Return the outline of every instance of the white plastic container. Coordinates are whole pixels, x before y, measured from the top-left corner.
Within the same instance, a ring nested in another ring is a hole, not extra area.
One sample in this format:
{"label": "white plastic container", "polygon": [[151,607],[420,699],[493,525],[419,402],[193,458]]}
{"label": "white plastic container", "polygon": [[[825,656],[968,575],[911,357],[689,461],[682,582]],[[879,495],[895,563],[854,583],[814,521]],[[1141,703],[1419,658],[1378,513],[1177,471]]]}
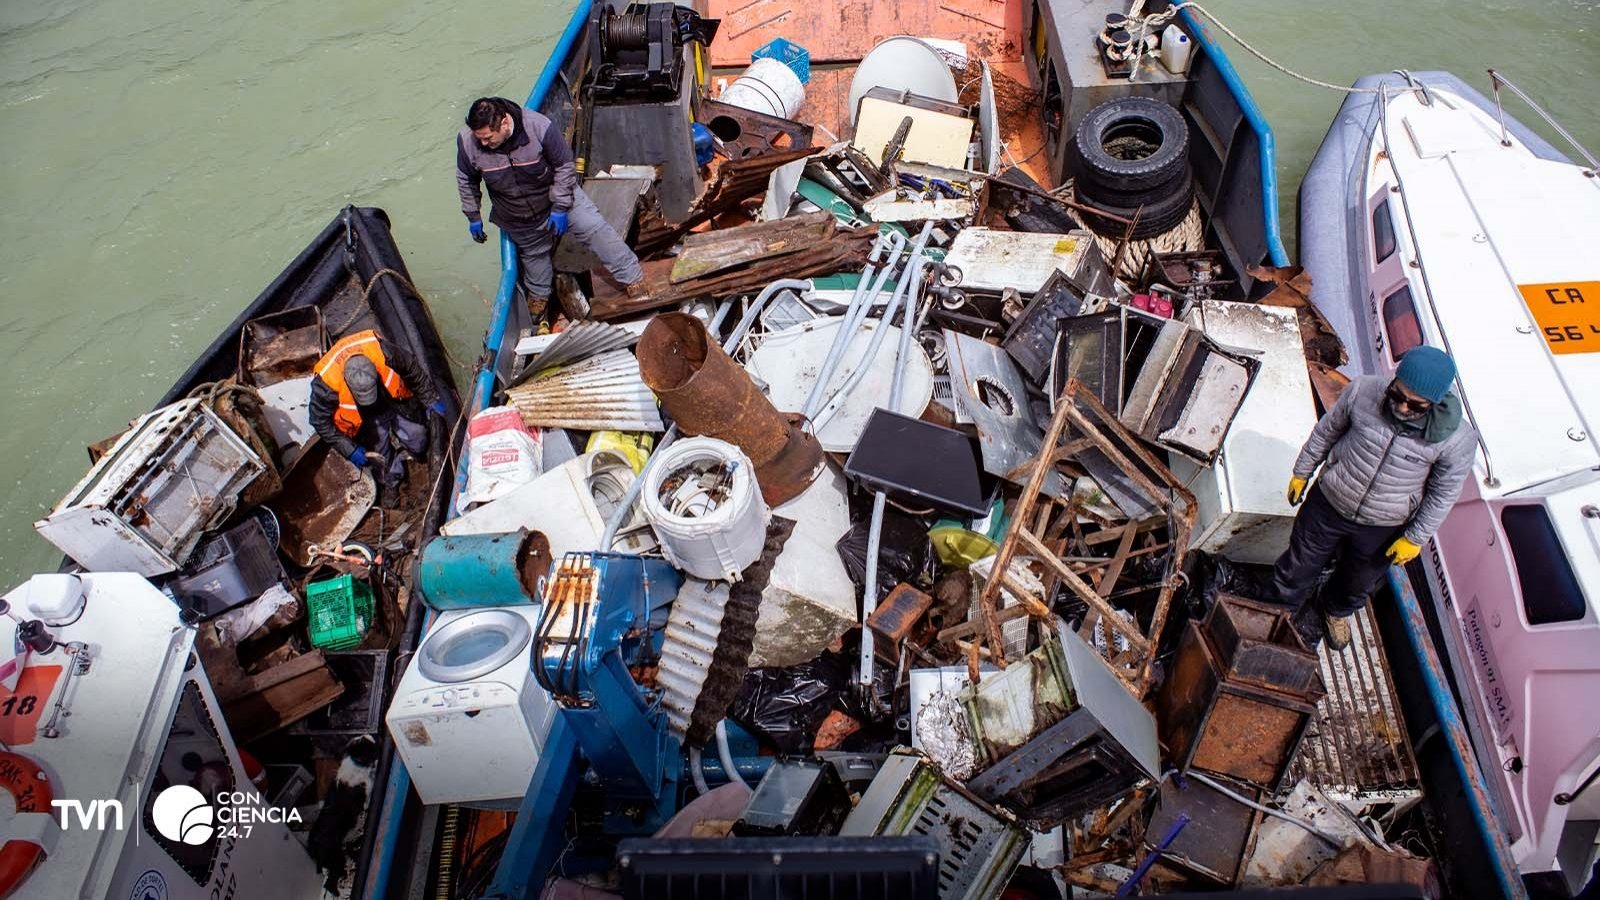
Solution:
{"label": "white plastic container", "polygon": [[784,63],[772,58],[761,58],[755,60],[736,80],[723,91],[718,99],[724,103],[757,112],[786,119],[794,118],[805,98],[805,89],[798,76]]}
{"label": "white plastic container", "polygon": [[1182,75],[1188,72],[1194,47],[1192,40],[1178,24],[1172,22],[1163,31],[1161,37],[1161,58],[1164,64],[1173,74]]}
{"label": "white plastic container", "polygon": [[[771,513],[757,489],[752,462],[734,445],[707,436],[679,440],[657,454],[662,456],[650,470],[641,497],[643,509],[657,536],[666,559],[685,573],[701,579],[739,581],[742,570],[760,558]],[[698,472],[725,479],[712,498]]]}

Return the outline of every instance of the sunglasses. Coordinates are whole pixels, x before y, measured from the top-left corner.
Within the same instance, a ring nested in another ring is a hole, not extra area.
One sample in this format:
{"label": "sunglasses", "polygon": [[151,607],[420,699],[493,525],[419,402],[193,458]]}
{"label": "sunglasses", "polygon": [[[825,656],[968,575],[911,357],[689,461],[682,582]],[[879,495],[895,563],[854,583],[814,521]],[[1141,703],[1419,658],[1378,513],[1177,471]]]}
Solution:
{"label": "sunglasses", "polygon": [[1427,413],[1433,405],[1430,401],[1418,399],[1407,396],[1397,383],[1391,383],[1386,392],[1386,397],[1389,402],[1398,409],[1416,414]]}

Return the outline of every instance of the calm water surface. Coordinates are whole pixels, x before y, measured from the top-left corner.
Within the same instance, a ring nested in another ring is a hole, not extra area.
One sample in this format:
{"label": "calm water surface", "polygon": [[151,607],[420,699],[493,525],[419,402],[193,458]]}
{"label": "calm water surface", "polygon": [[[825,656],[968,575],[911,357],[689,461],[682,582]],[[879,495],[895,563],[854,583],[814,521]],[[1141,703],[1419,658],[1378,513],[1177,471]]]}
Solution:
{"label": "calm water surface", "polygon": [[[567,2],[438,4],[404,0],[201,2],[194,0],[7,0],[0,13],[0,383],[0,591],[59,557],[30,527],[86,470],[85,445],[115,432],[152,405],[190,361],[346,202],[387,208],[407,263],[457,358],[474,357],[498,277],[494,251],[468,242],[453,188],[451,137],[467,100],[487,92],[522,98],[568,16]],[[1207,4],[1251,41],[1292,67],[1336,83],[1395,67],[1451,69],[1481,85],[1483,68],[1494,64],[1539,99],[1592,149],[1600,149],[1600,108],[1593,103],[1600,64],[1600,2],[1576,0],[1299,3],[1282,0],[1212,0]],[[1293,237],[1293,189],[1341,100],[1337,94],[1285,80],[1229,46],[1278,133],[1286,237]]]}

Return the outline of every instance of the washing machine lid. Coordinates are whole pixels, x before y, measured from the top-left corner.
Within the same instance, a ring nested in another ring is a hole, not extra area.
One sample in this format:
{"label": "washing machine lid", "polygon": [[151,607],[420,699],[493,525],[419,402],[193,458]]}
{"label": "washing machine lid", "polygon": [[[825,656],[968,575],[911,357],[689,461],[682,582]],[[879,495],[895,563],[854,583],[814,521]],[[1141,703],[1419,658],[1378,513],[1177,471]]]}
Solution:
{"label": "washing machine lid", "polygon": [[440,683],[455,683],[482,678],[514,660],[531,641],[532,629],[527,618],[518,612],[505,609],[484,609],[458,617],[436,628],[427,635],[416,656],[417,669],[429,680]]}

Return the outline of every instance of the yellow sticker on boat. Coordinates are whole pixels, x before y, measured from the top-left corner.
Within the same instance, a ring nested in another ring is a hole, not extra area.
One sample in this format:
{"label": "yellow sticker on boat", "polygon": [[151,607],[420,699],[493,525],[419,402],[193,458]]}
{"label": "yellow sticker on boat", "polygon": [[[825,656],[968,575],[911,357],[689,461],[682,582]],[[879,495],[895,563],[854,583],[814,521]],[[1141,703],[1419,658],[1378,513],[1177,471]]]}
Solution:
{"label": "yellow sticker on boat", "polygon": [[1057,241],[1053,247],[1053,253],[1059,255],[1069,255],[1075,252],[1077,248],[1077,240],[1072,238],[1066,238]]}
{"label": "yellow sticker on boat", "polygon": [[1552,352],[1558,354],[1600,352],[1600,281],[1519,285],[1523,298]]}

